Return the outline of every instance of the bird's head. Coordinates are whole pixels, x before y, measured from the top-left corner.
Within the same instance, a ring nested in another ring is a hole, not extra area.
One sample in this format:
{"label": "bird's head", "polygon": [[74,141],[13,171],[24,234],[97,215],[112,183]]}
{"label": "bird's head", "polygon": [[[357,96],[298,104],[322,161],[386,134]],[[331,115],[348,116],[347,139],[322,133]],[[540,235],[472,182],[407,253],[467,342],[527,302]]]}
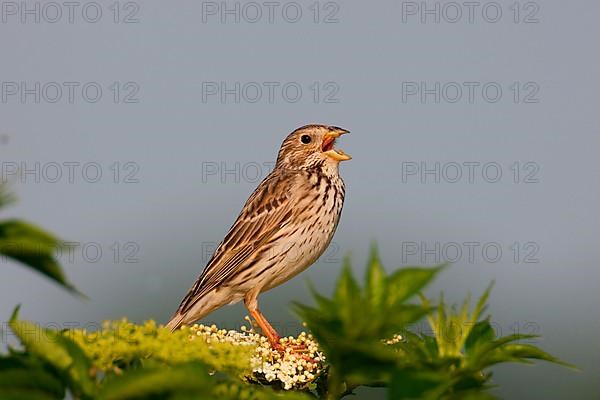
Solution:
{"label": "bird's head", "polygon": [[350,156],[346,154],[341,150],[333,148],[337,138],[350,131],[338,127],[323,125],[307,125],[293,131],[283,142],[277,158],[277,165],[287,169],[300,169],[323,168],[336,170],[341,161],[351,160]]}

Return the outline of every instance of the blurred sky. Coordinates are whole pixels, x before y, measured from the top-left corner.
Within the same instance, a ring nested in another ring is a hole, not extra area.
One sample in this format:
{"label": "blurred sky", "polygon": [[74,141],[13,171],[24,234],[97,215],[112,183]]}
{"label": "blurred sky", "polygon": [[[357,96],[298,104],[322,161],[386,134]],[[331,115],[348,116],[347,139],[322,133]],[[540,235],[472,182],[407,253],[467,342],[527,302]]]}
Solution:
{"label": "blurred sky", "polygon": [[[22,317],[42,322],[91,324],[125,315],[134,320],[167,320],[261,178],[269,172],[282,139],[295,128],[313,122],[338,125],[353,131],[338,144],[355,158],[340,168],[347,185],[346,205],[333,245],[322,259],[300,277],[260,297],[263,310],[284,332],[299,329],[287,306],[292,300],[307,301],[306,278],[323,291],[330,292],[344,256],[351,253],[357,273],[362,273],[371,242],[376,240],[388,269],[407,264],[430,265],[445,259],[456,261],[430,289],[432,296],[443,290],[451,301],[460,302],[469,290],[478,296],[492,279],[496,281],[489,310],[500,333],[540,333],[542,348],[584,369],[580,374],[549,365],[500,367],[494,372],[502,397],[517,399],[599,398],[600,394],[600,310],[598,306],[599,168],[597,160],[599,140],[598,1],[479,2],[470,7],[450,2],[347,1],[308,3],[165,2],[78,3],[71,9],[61,3],[3,2],[0,29],[0,157],[3,179],[11,180],[21,201],[1,215],[28,219],[81,246],[72,257],[61,256],[67,275],[92,300],[83,302],[22,267],[4,260],[0,284],[0,319],[7,320],[14,305],[22,302]],[[242,323],[245,310],[238,304],[213,313],[207,320],[232,328]],[[13,175],[16,166],[28,174]]]}

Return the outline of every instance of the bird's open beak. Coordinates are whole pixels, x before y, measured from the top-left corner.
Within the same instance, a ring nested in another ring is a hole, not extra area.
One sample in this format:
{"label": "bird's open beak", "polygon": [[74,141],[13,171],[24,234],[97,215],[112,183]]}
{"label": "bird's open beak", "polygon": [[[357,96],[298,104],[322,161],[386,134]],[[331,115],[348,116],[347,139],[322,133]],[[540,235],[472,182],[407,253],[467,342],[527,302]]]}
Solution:
{"label": "bird's open beak", "polygon": [[324,154],[333,159],[337,161],[343,161],[350,160],[352,157],[339,149],[334,149],[335,142],[337,138],[346,133],[350,132],[346,130],[341,128],[331,127],[331,130],[324,135],[322,146],[322,150]]}

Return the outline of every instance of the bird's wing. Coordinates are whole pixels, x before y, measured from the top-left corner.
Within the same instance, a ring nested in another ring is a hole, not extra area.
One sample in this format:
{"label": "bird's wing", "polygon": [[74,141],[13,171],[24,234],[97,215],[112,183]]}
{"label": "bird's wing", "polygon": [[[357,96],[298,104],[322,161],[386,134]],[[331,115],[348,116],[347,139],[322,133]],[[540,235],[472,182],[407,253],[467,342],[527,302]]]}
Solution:
{"label": "bird's wing", "polygon": [[183,300],[179,308],[178,313],[185,313],[205,294],[233,276],[243,267],[246,261],[250,259],[283,227],[291,220],[294,205],[289,198],[291,186],[293,179],[289,174],[279,173],[271,173],[257,188],[247,201],[240,214],[221,243],[198,279]]}

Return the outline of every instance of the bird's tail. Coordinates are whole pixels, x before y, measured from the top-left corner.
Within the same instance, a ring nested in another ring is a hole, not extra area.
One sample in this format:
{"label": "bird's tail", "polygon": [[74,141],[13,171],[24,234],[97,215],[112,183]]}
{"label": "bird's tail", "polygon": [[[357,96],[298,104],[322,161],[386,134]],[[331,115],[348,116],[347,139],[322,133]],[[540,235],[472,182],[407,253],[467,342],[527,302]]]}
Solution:
{"label": "bird's tail", "polygon": [[170,320],[166,325],[166,327],[170,329],[172,331],[174,331],[181,327],[181,326],[185,324],[185,314],[184,314],[177,312]]}
{"label": "bird's tail", "polygon": [[218,308],[230,302],[230,298],[223,298],[218,294],[213,291],[207,293],[200,299],[194,303],[192,307],[184,311],[179,308],[166,325],[171,331],[175,331],[183,325],[189,325],[199,320]]}

